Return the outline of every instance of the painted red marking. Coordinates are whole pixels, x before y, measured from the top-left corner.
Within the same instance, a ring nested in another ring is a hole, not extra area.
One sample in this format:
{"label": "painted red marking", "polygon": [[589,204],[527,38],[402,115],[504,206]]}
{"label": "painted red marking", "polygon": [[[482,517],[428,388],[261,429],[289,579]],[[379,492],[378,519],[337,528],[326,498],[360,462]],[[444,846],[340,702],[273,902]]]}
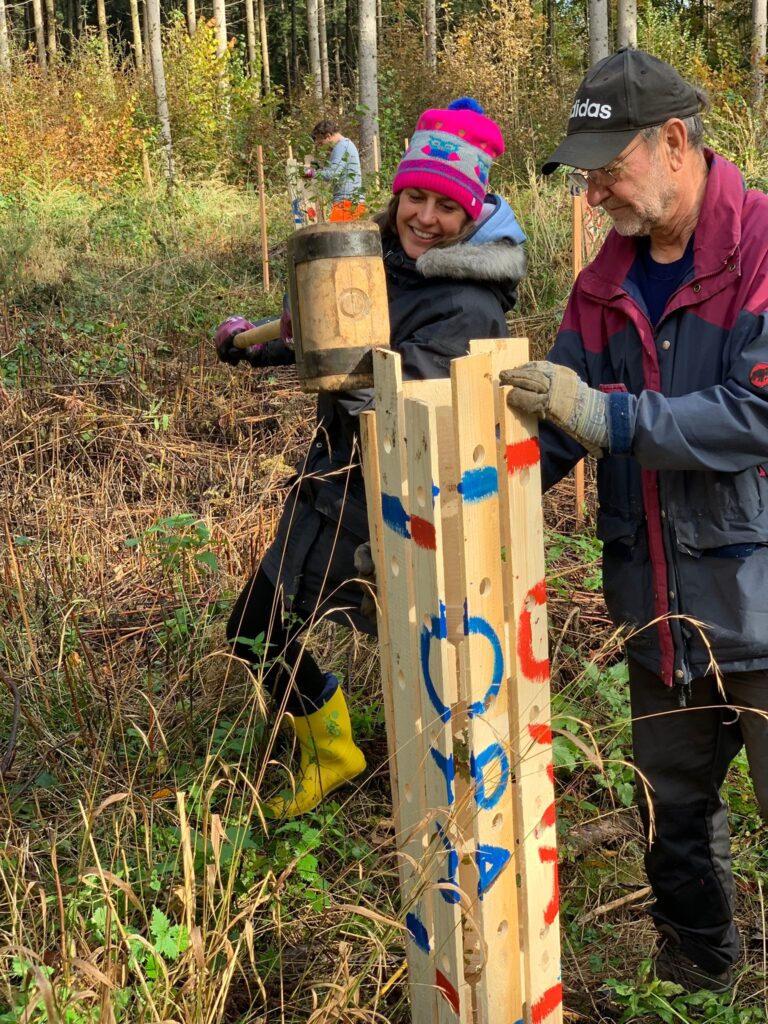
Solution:
{"label": "painted red marking", "polygon": [[554,922],[558,915],[559,911],[559,878],[557,862],[558,857],[556,847],[539,847],[539,856],[542,863],[553,863],[554,875],[553,895],[544,912],[544,918],[545,924],[550,925]]}
{"label": "painted red marking", "polygon": [[532,620],[531,613],[527,606],[530,600],[536,605],[544,605],[546,601],[546,582],[542,580],[531,588],[525,598],[523,610],[520,615],[518,625],[517,651],[523,673],[528,679],[534,682],[546,682],[549,678],[549,658],[538,660],[535,656],[533,650]]}
{"label": "painted red marking", "polygon": [[460,1004],[458,992],[446,976],[438,969],[436,969],[436,983],[438,988],[456,1014],[459,1015],[460,1011]]}
{"label": "painted red marking", "polygon": [[436,550],[436,543],[435,526],[431,523],[424,519],[412,514],[410,522],[411,536],[416,545],[422,548],[430,550]]}
{"label": "painted red marking", "polygon": [[562,1004],[562,985],[559,983],[549,989],[537,1000],[533,1004],[531,1008],[532,1024],[541,1024],[553,1012]]}
{"label": "painted red marking", "polygon": [[547,809],[542,816],[540,824],[545,827],[550,827],[554,825],[556,820],[556,806],[554,800]]}
{"label": "painted red marking", "polygon": [[531,737],[535,742],[544,745],[552,743],[552,734],[551,727],[546,724],[535,723],[528,726],[528,730]]}
{"label": "painted red marking", "polygon": [[547,774],[549,779],[552,784],[554,784],[555,778],[555,773],[554,764],[550,763],[547,767]]}
{"label": "painted red marking", "polygon": [[534,466],[540,461],[540,450],[538,438],[531,438],[523,441],[507,445],[506,452],[507,469],[509,474]]}

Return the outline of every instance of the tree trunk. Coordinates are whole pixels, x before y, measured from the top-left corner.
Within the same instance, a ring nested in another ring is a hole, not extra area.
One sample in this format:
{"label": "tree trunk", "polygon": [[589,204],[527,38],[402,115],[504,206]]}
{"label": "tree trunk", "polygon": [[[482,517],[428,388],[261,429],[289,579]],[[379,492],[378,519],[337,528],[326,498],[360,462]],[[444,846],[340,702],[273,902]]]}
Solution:
{"label": "tree trunk", "polygon": [[160,125],[160,134],[164,154],[167,188],[172,190],[175,179],[175,170],[172,139],[163,60],[160,15],[160,0],[146,0],[145,8],[148,28],[150,61],[155,94],[157,115]]}
{"label": "tree trunk", "polygon": [[144,0],[142,7],[143,49],[144,47],[144,53],[147,54],[151,65],[150,31],[148,7],[148,0]]}
{"label": "tree trunk", "polygon": [[130,10],[132,33],[135,66],[139,70],[144,69],[144,55],[141,26],[138,4],[138,0],[130,0]]}
{"label": "tree trunk", "polygon": [[43,19],[42,6],[41,0],[32,0],[32,9],[35,38],[38,60],[42,73],[45,75],[47,71],[47,60]]}
{"label": "tree trunk", "polygon": [[290,39],[291,55],[291,62],[293,70],[293,78],[298,87],[300,80],[300,61],[297,43],[298,35],[298,31],[296,7],[297,0],[290,0],[291,4],[291,35]]}
{"label": "tree trunk", "polygon": [[217,46],[217,57],[222,58],[226,54],[227,46],[227,33],[226,10],[225,0],[213,0],[213,16],[215,27]]}
{"label": "tree trunk", "polygon": [[271,90],[271,81],[270,64],[268,44],[268,33],[265,0],[258,0],[258,12],[261,58],[262,84],[264,96],[269,94]]}
{"label": "tree trunk", "polygon": [[330,86],[327,33],[325,0],[318,0],[318,26],[320,57],[322,96],[326,100],[330,93]]}
{"label": "tree trunk", "polygon": [[589,0],[589,61],[591,66],[609,55],[608,20],[608,0]]}
{"label": "tree trunk", "polygon": [[4,76],[9,75],[11,68],[9,43],[8,26],[5,0],[0,0],[0,73]]}
{"label": "tree trunk", "polygon": [[110,70],[110,55],[108,29],[105,0],[96,0],[97,19],[99,35],[101,43],[102,55],[104,66],[106,70]]}
{"label": "tree trunk", "polygon": [[376,0],[360,0],[359,11],[359,101],[361,109],[360,122],[360,141],[361,157],[364,168],[368,171],[374,171],[374,148],[373,139],[378,129],[377,47],[376,18]]}
{"label": "tree trunk", "polygon": [[752,5],[752,73],[753,77],[752,98],[753,105],[758,109],[762,107],[764,101],[765,91],[766,34],[768,21],[768,5],[767,0],[753,0]]}
{"label": "tree trunk", "polygon": [[637,48],[637,0],[618,0],[617,11],[617,48],[626,47]]}
{"label": "tree trunk", "polygon": [[246,43],[246,48],[249,72],[250,77],[254,77],[257,72],[256,43],[256,35],[254,5],[254,0],[245,0]]}
{"label": "tree trunk", "polygon": [[323,96],[319,36],[318,5],[318,0],[307,0],[308,37],[310,72],[314,80],[313,92],[316,99],[322,100]]}
{"label": "tree trunk", "polygon": [[424,31],[425,53],[425,60],[427,67],[433,70],[436,68],[436,0],[425,0],[424,9]]}
{"label": "tree trunk", "polygon": [[54,63],[57,53],[56,17],[54,0],[45,0],[47,40],[48,57]]}
{"label": "tree trunk", "polygon": [[79,39],[81,35],[83,22],[82,15],[82,5],[81,0],[72,0],[73,6],[74,28],[74,38]]}
{"label": "tree trunk", "polygon": [[190,37],[194,35],[196,31],[197,21],[197,17],[195,4],[195,0],[186,0],[186,18],[187,30]]}

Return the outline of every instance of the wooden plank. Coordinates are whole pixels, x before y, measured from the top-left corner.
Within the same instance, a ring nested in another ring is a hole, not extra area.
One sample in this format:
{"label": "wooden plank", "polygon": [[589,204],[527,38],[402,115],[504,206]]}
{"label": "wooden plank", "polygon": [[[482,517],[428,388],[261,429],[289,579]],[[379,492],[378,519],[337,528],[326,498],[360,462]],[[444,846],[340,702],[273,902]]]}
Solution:
{"label": "wooden plank", "polygon": [[389,665],[384,676],[390,681],[393,713],[393,744],[397,766],[397,789],[392,798],[399,803],[399,829],[397,838],[402,910],[408,930],[406,943],[413,1024],[430,1024],[437,1020],[439,994],[435,988],[433,911],[433,892],[426,887],[422,865],[429,843],[425,775],[426,759],[418,667],[418,635],[415,614],[411,535],[405,457],[403,393],[399,354],[380,348],[374,352],[375,409],[381,491],[383,558],[377,566],[377,579],[386,580],[382,615],[386,615]]}
{"label": "wooden plank", "polygon": [[472,1023],[471,991],[464,980],[464,966],[461,897],[458,887],[458,840],[455,817],[456,795],[452,718],[456,697],[456,650],[447,637],[444,566],[446,561],[441,518],[441,493],[439,479],[437,413],[433,404],[406,399],[405,408],[412,556],[415,590],[415,614],[420,640],[419,659],[423,731],[428,753],[425,766],[427,803],[430,817],[431,844],[427,867],[434,892],[434,947],[435,981],[444,998],[438,1000],[438,1018],[441,1024]]}
{"label": "wooden plank", "polygon": [[562,988],[560,970],[559,897],[550,714],[549,671],[540,468],[536,421],[508,408],[505,398],[510,389],[496,386],[496,409],[504,452],[506,498],[502,533],[506,550],[505,571],[510,650],[514,657],[510,715],[514,754],[516,825],[519,845],[518,864],[522,879],[522,921],[526,945],[524,962],[526,998],[524,1019],[527,1024],[562,1024]]}
{"label": "wooden plank", "polygon": [[513,796],[510,780],[510,742],[507,692],[509,679],[502,572],[496,430],[491,354],[487,353],[457,359],[452,362],[453,406],[459,476],[461,537],[458,548],[465,601],[460,689],[467,702],[466,720],[471,782],[471,826],[473,839],[471,919],[476,929],[474,940],[481,952],[469,951],[469,960],[475,967],[476,1024],[504,1024],[521,1019],[523,998],[520,962]]}
{"label": "wooden plank", "polygon": [[501,370],[514,368],[528,361],[529,344],[527,338],[517,338],[510,338],[478,339],[470,341],[470,355],[477,355],[485,353],[491,355],[493,379],[497,381]]}

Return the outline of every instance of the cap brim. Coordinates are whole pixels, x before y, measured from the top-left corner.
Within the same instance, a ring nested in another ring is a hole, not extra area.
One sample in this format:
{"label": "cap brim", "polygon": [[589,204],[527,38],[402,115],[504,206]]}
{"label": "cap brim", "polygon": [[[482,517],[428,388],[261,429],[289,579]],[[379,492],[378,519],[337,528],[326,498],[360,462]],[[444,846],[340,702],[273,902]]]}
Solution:
{"label": "cap brim", "polygon": [[581,169],[590,170],[601,168],[612,162],[639,133],[642,129],[634,128],[619,132],[578,132],[566,137],[551,155],[542,168],[542,175],[549,175],[562,164]]}

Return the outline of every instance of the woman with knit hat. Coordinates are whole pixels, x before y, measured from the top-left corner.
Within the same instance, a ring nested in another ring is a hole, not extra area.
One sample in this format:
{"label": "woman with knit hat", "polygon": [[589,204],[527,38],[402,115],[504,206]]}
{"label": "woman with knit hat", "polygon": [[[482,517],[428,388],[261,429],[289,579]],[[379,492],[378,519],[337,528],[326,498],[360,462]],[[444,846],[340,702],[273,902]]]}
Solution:
{"label": "woman with knit hat", "polygon": [[[348,710],[337,676],[322,670],[305,647],[302,630],[322,616],[373,634],[376,628],[360,609],[364,595],[354,563],[354,551],[369,538],[359,446],[358,415],[372,404],[372,391],[319,394],[315,435],[294,483],[275,538],[258,569],[237,600],[226,631],[236,653],[260,670],[277,706],[290,712],[300,747],[300,764],[291,789],[266,805],[275,817],[292,817],[316,807],[324,797],[366,770],[365,757],[353,740]],[[429,379],[449,376],[451,359],[467,354],[470,338],[508,337],[505,315],[515,304],[517,284],[525,272],[524,234],[504,199],[485,190],[492,161],[505,151],[501,131],[476,102],[466,98],[422,114],[393,180],[393,196],[386,210],[375,218],[380,226],[387,283],[392,348],[401,354],[404,379]],[[244,357],[255,367],[290,362],[290,346],[280,342],[242,352],[231,343],[235,334],[251,325],[241,318],[231,318],[215,332],[219,358],[232,362]],[[267,637],[266,653],[255,659],[253,638]]]}

